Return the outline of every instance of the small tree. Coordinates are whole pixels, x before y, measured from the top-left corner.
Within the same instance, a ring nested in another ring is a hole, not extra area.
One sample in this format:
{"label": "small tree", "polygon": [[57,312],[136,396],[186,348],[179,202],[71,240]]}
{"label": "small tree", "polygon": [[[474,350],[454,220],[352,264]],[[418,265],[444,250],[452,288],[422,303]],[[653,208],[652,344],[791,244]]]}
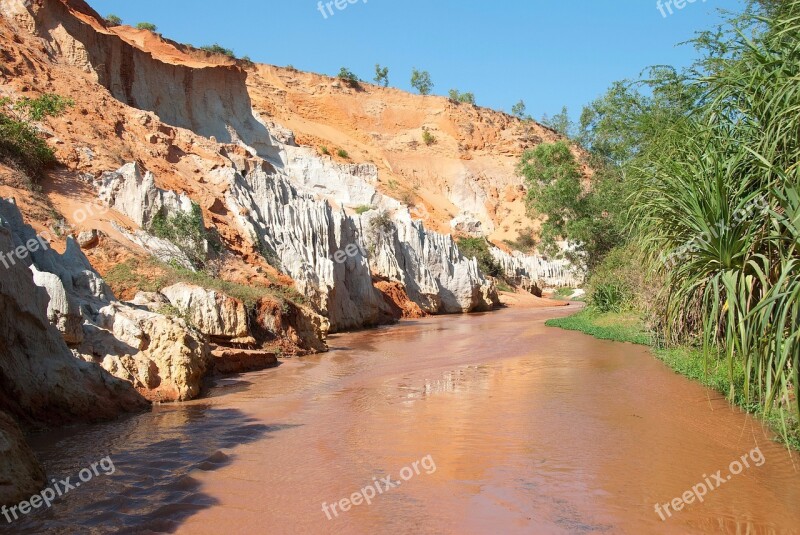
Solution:
{"label": "small tree", "polygon": [[156,25],[148,22],[141,22],[136,25],[136,28],[142,30],[146,30],[155,33],[158,29]]}
{"label": "small tree", "polygon": [[436,142],[436,138],[429,130],[425,129],[424,128],[422,136],[423,140],[423,141],[427,146],[431,146],[432,145]]}
{"label": "small tree", "polygon": [[106,24],[110,27],[117,26],[121,25],[123,21],[122,20],[119,16],[113,14],[109,14],[105,19]]}
{"label": "small tree", "polygon": [[411,85],[422,95],[429,95],[434,85],[431,79],[430,74],[426,71],[420,71],[415,68],[412,70]]}
{"label": "small tree", "polygon": [[354,88],[358,87],[360,81],[357,75],[345,67],[342,67],[337,77],[351,87]]}
{"label": "small tree", "polygon": [[511,114],[519,118],[520,119],[525,120],[529,118],[526,113],[526,106],[525,101],[521,100],[512,106],[511,110]]}
{"label": "small tree", "polygon": [[451,89],[449,92],[449,99],[453,102],[458,103],[462,103],[475,104],[475,97],[473,93],[469,92],[465,93],[461,93],[456,89]]}
{"label": "small tree", "polygon": [[388,75],[389,71],[388,67],[381,67],[380,64],[375,64],[375,70],[376,74],[374,80],[378,85],[383,85],[383,87],[388,87],[389,83]]}
{"label": "small tree", "polygon": [[551,118],[545,114],[541,120],[542,124],[551,128],[560,134],[572,138],[575,133],[575,125],[570,119],[567,107],[564,106],[561,112],[555,115]]}

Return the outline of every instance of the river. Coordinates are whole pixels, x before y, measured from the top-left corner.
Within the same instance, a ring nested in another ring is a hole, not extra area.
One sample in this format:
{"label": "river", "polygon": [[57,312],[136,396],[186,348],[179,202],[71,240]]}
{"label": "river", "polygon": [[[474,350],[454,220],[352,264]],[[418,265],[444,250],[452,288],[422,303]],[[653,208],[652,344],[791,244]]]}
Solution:
{"label": "river", "polygon": [[108,456],[105,468],[42,510],[9,526],[1,517],[0,532],[51,533],[381,533],[800,533],[800,458],[774,442],[758,422],[729,405],[721,396],[672,372],[643,347],[601,340],[544,326],[546,318],[572,313],[574,309],[508,309],[492,313],[407,320],[395,326],[332,336],[330,353],[285,361],[275,369],[219,380],[206,398],[189,403],[157,406],[149,413],[98,426],[81,426],[34,435],[31,442],[52,477],[80,482],[79,471]]}

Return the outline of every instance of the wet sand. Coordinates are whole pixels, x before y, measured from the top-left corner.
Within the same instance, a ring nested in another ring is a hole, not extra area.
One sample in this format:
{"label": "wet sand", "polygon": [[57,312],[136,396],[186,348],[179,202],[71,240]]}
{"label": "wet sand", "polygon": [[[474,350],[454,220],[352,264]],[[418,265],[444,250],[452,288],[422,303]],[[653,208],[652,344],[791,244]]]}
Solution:
{"label": "wet sand", "polygon": [[[664,533],[800,533],[800,458],[774,442],[758,422],[727,404],[721,396],[673,373],[639,346],[604,341],[544,326],[544,319],[575,312],[570,308],[507,310],[488,314],[427,318],[384,328],[334,336],[329,354],[285,361],[279,368],[221,380],[209,398],[182,405],[159,406],[151,413],[104,426],[84,427],[36,436],[35,445],[51,475],[69,475],[110,453],[117,472],[97,478],[15,527],[50,532],[306,533]],[[662,522],[654,505],[667,503],[720,470],[725,477],[730,465],[758,446],[764,463],[744,470]],[[332,514],[329,507],[388,476],[395,485],[366,502]]]}

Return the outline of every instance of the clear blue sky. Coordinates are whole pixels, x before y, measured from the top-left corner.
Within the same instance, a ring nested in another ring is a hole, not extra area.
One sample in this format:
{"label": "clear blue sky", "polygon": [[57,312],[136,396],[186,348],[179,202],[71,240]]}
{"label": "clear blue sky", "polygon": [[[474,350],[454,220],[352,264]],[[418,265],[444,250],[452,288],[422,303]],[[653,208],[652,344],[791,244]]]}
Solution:
{"label": "clear blue sky", "polygon": [[690,46],[675,46],[719,21],[718,8],[741,10],[741,0],[697,0],[664,17],[653,0],[360,0],[323,17],[316,0],[111,0],[88,0],[101,15],[116,14],[129,24],[144,21],[155,23],[166,37],[199,46],[216,42],[258,62],[279,65],[291,64],[300,69],[334,75],[345,65],[365,80],[372,81],[375,62],[389,67],[390,85],[408,90],[412,67],[430,71],[438,95],[454,88],[475,93],[478,104],[508,111],[521,98],[536,119],[545,113],[552,115],[567,105],[575,118],[583,105],[602,94],[613,81],[637,76],[644,67],[655,64],[688,65],[695,55]]}

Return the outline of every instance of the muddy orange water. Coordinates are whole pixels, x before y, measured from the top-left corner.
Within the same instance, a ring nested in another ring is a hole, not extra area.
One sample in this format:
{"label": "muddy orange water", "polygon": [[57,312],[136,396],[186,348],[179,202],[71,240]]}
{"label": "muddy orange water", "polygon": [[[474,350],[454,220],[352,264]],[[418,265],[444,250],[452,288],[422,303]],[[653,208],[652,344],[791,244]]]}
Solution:
{"label": "muddy orange water", "polygon": [[[96,476],[56,501],[51,508],[0,530],[33,532],[252,533],[799,533],[800,527],[800,460],[772,441],[758,423],[727,404],[720,396],[671,372],[642,347],[605,341],[544,326],[545,318],[567,314],[570,309],[508,310],[481,315],[429,318],[380,329],[333,336],[331,353],[287,361],[275,369],[218,381],[206,399],[182,405],[158,406],[150,413],[103,426],[81,427],[34,436],[35,445],[51,476],[76,478],[81,469],[110,454],[115,473]],[[675,511],[672,501],[700,483],[717,487]],[[662,520],[655,504],[671,503]]]}

